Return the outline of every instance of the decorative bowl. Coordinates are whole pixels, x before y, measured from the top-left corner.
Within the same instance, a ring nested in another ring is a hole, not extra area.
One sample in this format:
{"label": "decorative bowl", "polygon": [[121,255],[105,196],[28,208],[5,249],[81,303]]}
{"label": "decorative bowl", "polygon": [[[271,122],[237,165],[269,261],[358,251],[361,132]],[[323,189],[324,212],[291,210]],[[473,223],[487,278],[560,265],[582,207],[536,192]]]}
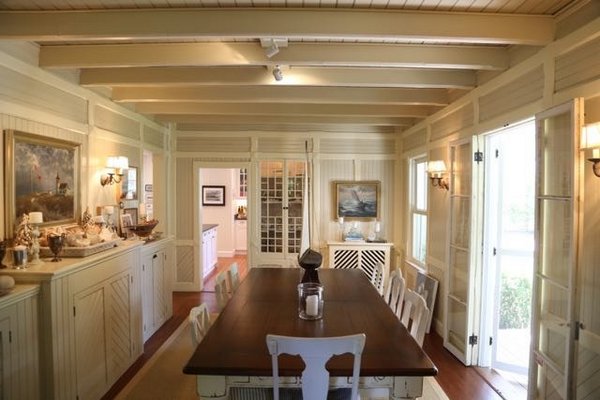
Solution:
{"label": "decorative bowl", "polygon": [[134,233],[138,236],[144,238],[145,238],[149,237],[152,233],[152,232],[155,227],[159,222],[158,220],[154,220],[141,224],[133,225],[126,228],[130,231]]}

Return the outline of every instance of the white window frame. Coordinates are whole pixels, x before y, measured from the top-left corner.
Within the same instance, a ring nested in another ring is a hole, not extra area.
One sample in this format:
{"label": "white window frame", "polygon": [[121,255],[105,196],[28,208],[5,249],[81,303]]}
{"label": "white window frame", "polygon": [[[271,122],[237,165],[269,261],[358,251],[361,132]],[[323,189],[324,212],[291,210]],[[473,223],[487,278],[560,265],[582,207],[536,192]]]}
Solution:
{"label": "white window frame", "polygon": [[[426,266],[428,233],[428,190],[427,159],[427,155],[420,155],[409,159],[409,169],[408,208],[409,212],[408,219],[408,230],[407,257],[408,261],[417,265],[423,268]],[[424,252],[422,260],[416,257],[413,251],[413,247],[415,239],[415,232],[414,219],[415,215],[419,215],[424,216],[426,220],[425,225],[424,242]],[[417,208],[417,183],[419,178],[417,169],[417,165],[422,163],[424,166],[423,179],[424,197],[423,202],[424,208]]]}

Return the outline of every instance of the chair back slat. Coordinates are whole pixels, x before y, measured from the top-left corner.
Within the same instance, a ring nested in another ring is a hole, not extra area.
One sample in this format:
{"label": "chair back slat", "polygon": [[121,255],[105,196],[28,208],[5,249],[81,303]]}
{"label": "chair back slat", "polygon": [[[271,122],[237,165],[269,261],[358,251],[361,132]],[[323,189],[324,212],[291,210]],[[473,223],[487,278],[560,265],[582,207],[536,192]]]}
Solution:
{"label": "chair back slat", "polygon": [[401,322],[410,332],[410,333],[421,347],[423,343],[424,337],[429,310],[428,310],[425,299],[417,293],[410,289],[406,289],[404,300],[404,306],[402,312]]}

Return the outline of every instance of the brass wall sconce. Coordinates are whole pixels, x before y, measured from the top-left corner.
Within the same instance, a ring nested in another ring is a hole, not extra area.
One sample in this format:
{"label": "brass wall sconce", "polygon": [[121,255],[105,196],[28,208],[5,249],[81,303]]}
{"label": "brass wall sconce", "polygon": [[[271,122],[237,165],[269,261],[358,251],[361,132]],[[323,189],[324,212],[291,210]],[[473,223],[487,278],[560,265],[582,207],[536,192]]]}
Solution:
{"label": "brass wall sconce", "polygon": [[120,183],[123,175],[123,170],[128,169],[129,167],[128,162],[128,158],[123,156],[108,156],[107,163],[106,167],[109,171],[100,177],[100,182],[102,186],[111,185],[114,183]]}
{"label": "brass wall sconce", "polygon": [[449,186],[447,181],[445,180],[444,175],[447,172],[444,160],[436,160],[434,161],[429,161],[428,166],[427,173],[428,171],[432,184],[432,186],[437,187],[441,189],[449,190]]}
{"label": "brass wall sconce", "polygon": [[581,141],[580,147],[583,149],[593,149],[591,158],[588,158],[588,161],[592,162],[592,169],[595,176],[600,177],[600,122],[598,122],[593,124],[585,125],[582,130]]}

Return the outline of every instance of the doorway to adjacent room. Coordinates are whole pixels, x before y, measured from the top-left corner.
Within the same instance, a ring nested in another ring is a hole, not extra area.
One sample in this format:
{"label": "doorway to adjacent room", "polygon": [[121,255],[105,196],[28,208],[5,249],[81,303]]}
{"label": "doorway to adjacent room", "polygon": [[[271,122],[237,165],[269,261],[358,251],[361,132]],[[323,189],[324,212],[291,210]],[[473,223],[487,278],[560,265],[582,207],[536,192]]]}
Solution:
{"label": "doorway to adjacent room", "polygon": [[531,309],[534,262],[535,184],[535,121],[528,121],[485,136],[485,158],[483,278],[481,348],[479,365],[489,367],[512,384],[513,398],[526,399],[529,363]]}

